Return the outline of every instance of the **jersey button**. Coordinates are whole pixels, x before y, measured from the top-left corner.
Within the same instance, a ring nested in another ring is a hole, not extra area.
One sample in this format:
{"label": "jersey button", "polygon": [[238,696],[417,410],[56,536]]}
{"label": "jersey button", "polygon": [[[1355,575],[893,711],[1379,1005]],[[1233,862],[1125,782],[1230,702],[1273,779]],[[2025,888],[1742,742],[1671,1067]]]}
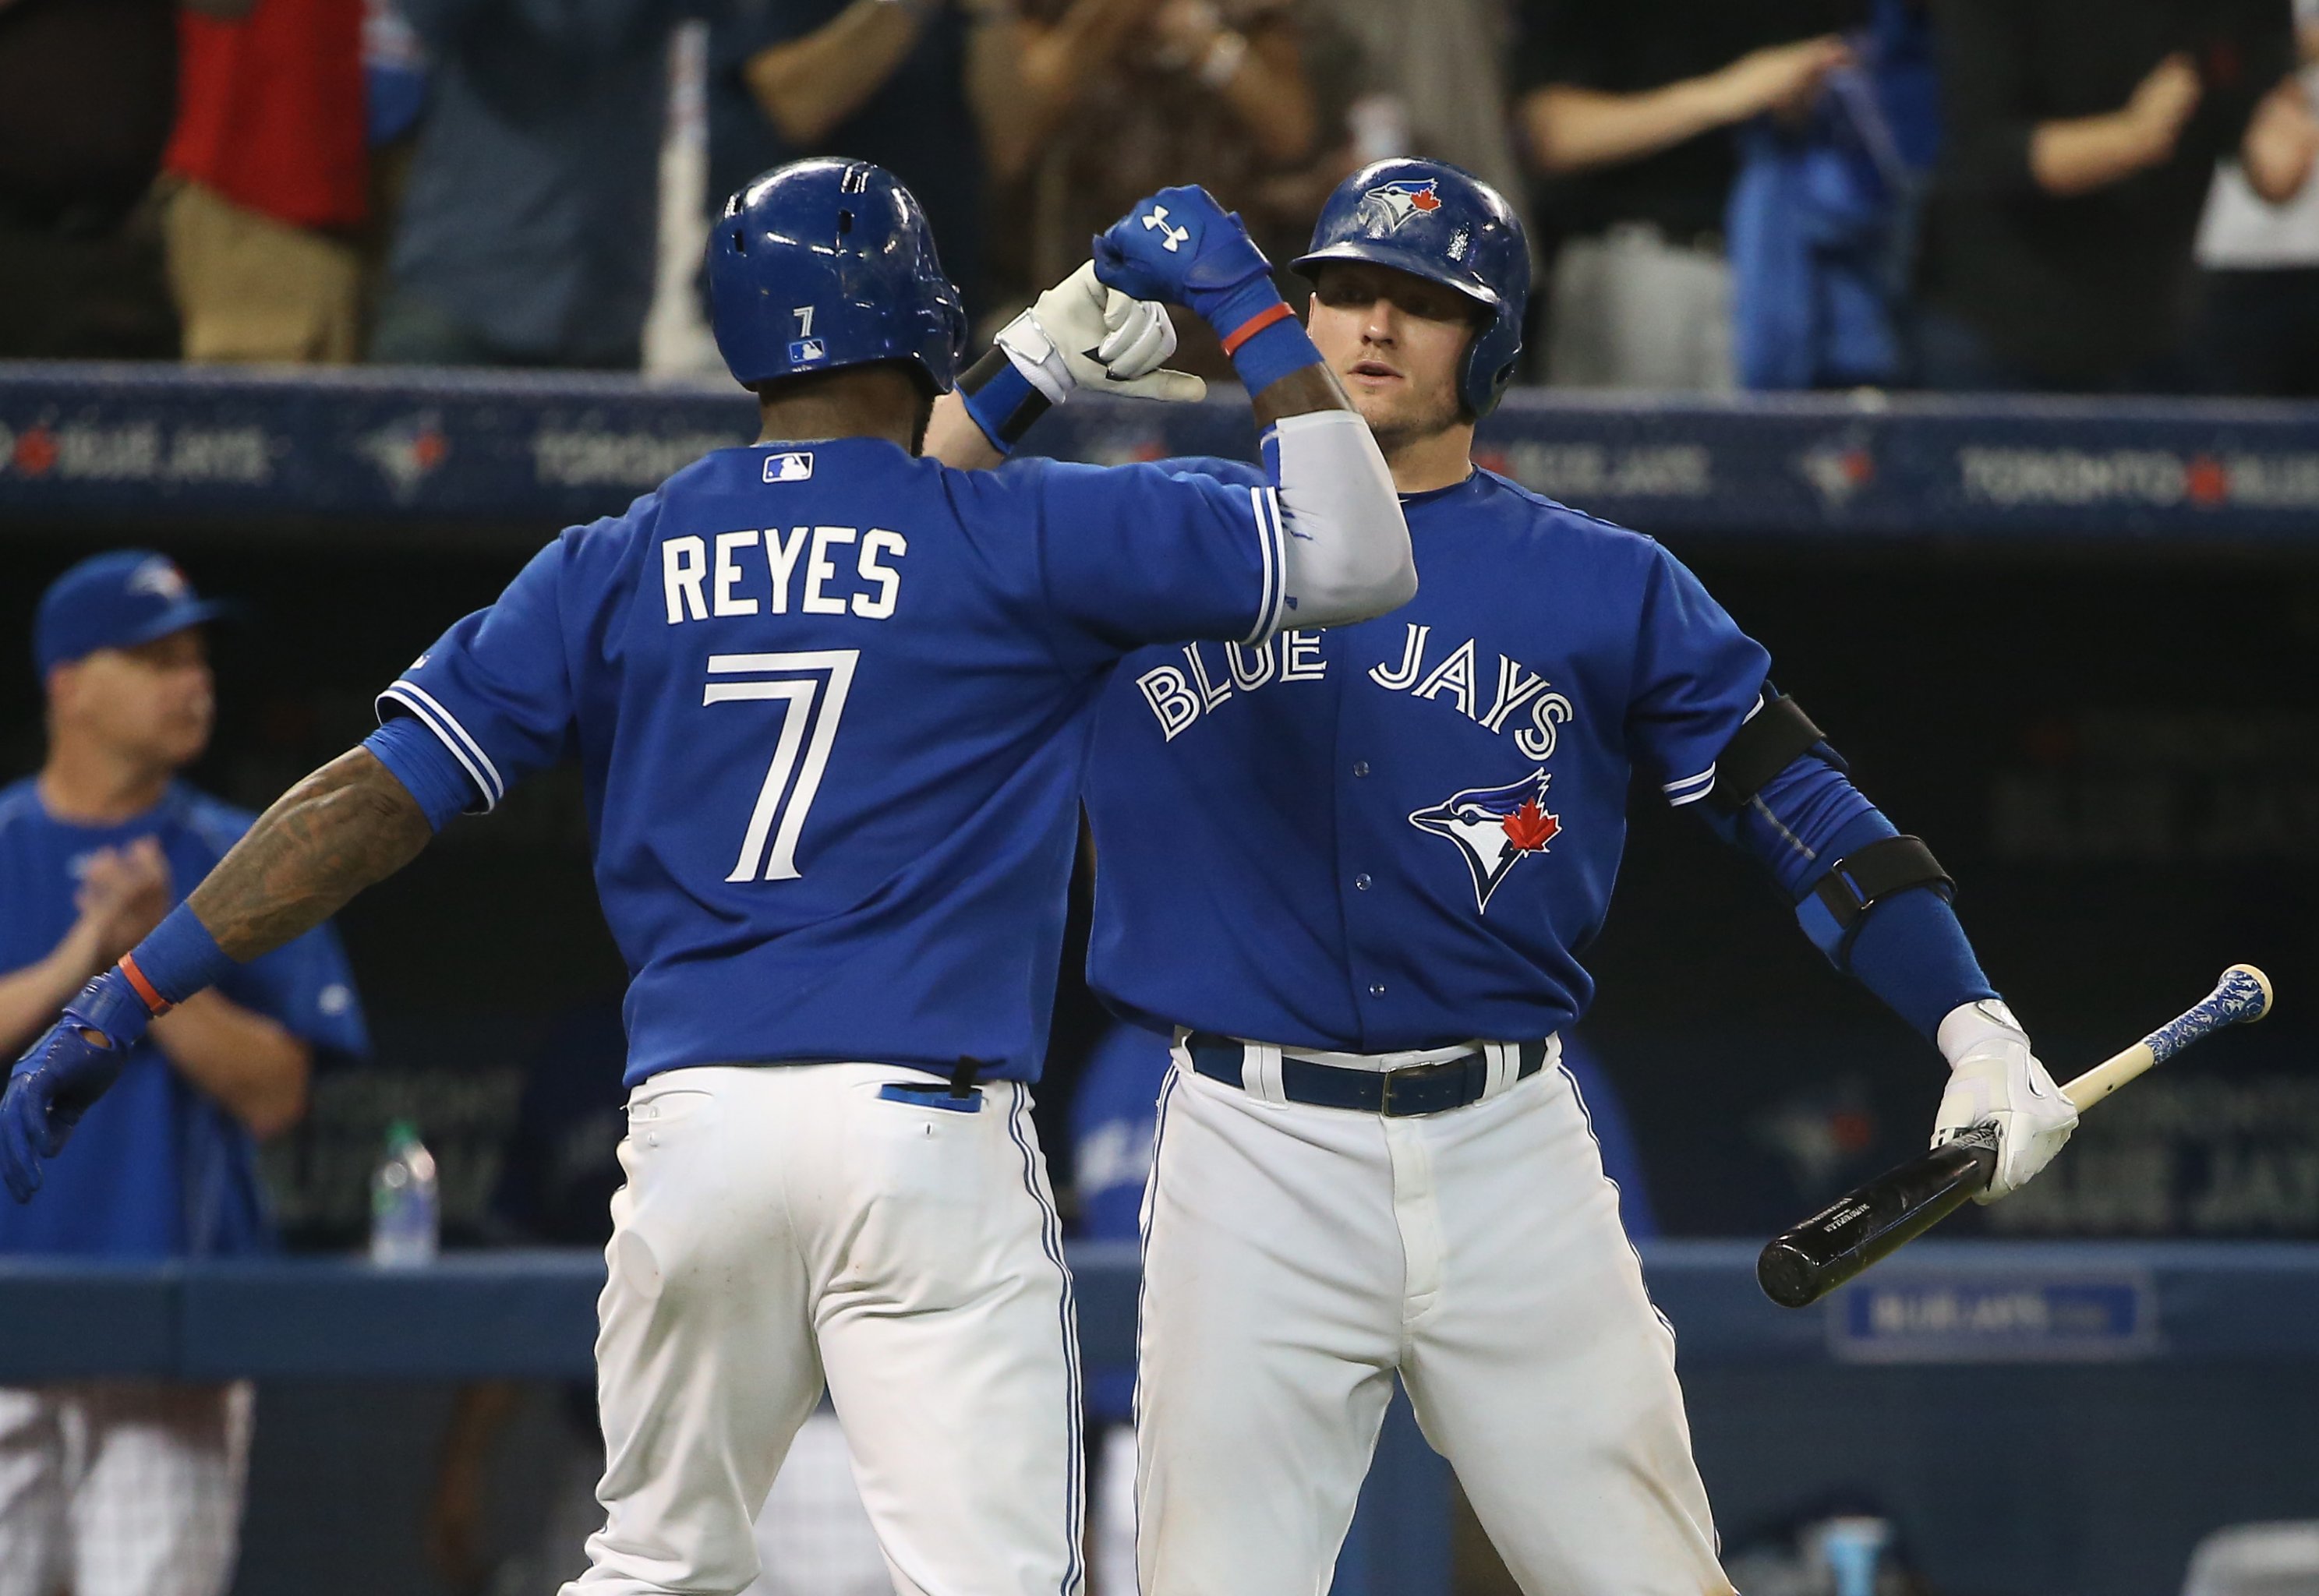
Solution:
{"label": "jersey button", "polygon": [[1372,983],[1368,988],[1370,996],[1382,998],[1385,994],[1386,988],[1384,983]]}
{"label": "jersey button", "polygon": [[1351,767],[1352,774],[1357,778],[1363,778],[1370,774],[1370,766],[1367,761],[1356,761]]}
{"label": "jersey button", "polygon": [[1357,889],[1364,892],[1368,890],[1372,884],[1372,877],[1364,871],[1356,875],[1354,879],[1354,884]]}

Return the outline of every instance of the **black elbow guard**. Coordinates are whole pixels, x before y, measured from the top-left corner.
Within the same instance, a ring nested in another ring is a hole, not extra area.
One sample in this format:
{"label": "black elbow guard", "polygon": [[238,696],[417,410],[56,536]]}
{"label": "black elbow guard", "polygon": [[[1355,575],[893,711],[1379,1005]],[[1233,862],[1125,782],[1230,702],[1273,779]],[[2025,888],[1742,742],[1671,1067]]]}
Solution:
{"label": "black elbow guard", "polygon": [[1796,905],[1796,918],[1809,938],[1840,969],[1848,971],[1851,946],[1870,910],[1883,900],[1917,888],[1930,888],[1945,900],[1954,901],[1954,883],[1920,838],[1901,834],[1865,844],[1834,862]]}
{"label": "black elbow guard", "polygon": [[1726,814],[1736,814],[1747,805],[1768,781],[1800,756],[1816,749],[1840,771],[1847,767],[1826,744],[1825,735],[1791,697],[1779,696],[1767,681],[1763,704],[1733,735],[1716,761],[1716,776],[1708,800]]}

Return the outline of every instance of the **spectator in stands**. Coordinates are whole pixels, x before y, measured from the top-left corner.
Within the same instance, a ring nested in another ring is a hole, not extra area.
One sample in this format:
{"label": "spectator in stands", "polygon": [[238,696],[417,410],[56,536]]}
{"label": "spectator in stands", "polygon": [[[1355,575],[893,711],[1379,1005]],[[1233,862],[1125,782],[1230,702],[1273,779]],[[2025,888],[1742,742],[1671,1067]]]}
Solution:
{"label": "spectator in stands", "polygon": [[1723,390],[1731,385],[1730,273],[1723,261],[1723,209],[1736,168],[1729,128],[1771,111],[1799,117],[1818,96],[1826,76],[1848,60],[1843,41],[1827,30],[1856,9],[1837,0],[1789,0],[1739,8],[1712,0],[1526,0],[1517,77],[1530,163],[1548,181],[1539,192],[1539,220],[1558,243],[1547,315],[1547,381],[1563,385]]}
{"label": "spectator in stands", "polygon": [[1721,391],[1733,385],[1728,275],[1722,237],[1726,201],[1736,169],[1729,129],[1764,113],[1799,115],[1813,104],[1828,73],[1849,60],[1845,42],[1831,31],[1859,10],[1843,0],[1786,0],[1742,7],[1714,0],[1525,0],[1517,81],[1529,159],[1547,182],[1538,201],[1542,222],[1559,241],[1548,310],[1547,379],[1562,385]]}
{"label": "spectator in stands", "polygon": [[[1018,23],[1020,89],[993,141],[994,171],[1016,185],[1007,208],[1017,212],[1018,256],[1009,277],[1016,299],[1066,275],[1087,256],[1090,239],[1143,194],[1168,184],[1199,183],[1245,217],[1259,243],[1277,263],[1302,252],[1320,196],[1350,167],[1349,157],[1318,173],[1312,163],[1345,140],[1345,112],[1357,88],[1358,49],[1313,0],[1024,0]],[[1174,364],[1219,377],[1232,374],[1204,329],[1183,326],[1184,347]]]}
{"label": "spectator in stands", "polygon": [[394,364],[636,368],[654,279],[659,153],[667,100],[666,51],[672,29],[695,0],[592,0],[585,5],[520,0],[403,0],[402,8],[427,50],[430,95],[389,261],[389,284],[373,337],[372,359]]}
{"label": "spectator in stands", "polygon": [[169,134],[177,69],[175,0],[0,0],[0,357],[173,358],[179,342],[163,272],[158,222],[147,201]]}
{"label": "spectator in stands", "polygon": [[1946,138],[1929,214],[1918,356],[1923,381],[1942,389],[2164,391],[2189,385],[2184,343],[2196,290],[2193,241],[2217,157],[2235,151],[2252,192],[2275,204],[2301,188],[2319,151],[2319,127],[2297,93],[2276,93],[2296,60],[2288,0],[1936,0]]}
{"label": "spectator in stands", "polygon": [[1893,385],[1906,375],[1909,318],[1921,207],[1939,145],[1938,87],[1929,14],[1923,0],[1872,0],[1868,24],[1850,36],[1856,62],[1830,71],[1816,104],[1800,119],[1759,118],[1737,131],[1739,166],[1727,207],[1726,249],[1731,270],[1733,361],[1739,387],[1762,390]]}
{"label": "spectator in stands", "polygon": [[1361,93],[1347,112],[1350,139],[1348,169],[1397,157],[1413,156],[1449,162],[1470,171],[1524,208],[1525,187],[1510,124],[1506,66],[1515,39],[1511,0],[1334,0],[1334,19],[1356,41],[1362,59]]}
{"label": "spectator in stands", "polygon": [[[2319,397],[2319,182],[2305,182],[2290,202],[2272,206],[2256,194],[2238,159],[2226,156],[2215,176],[2197,239],[2197,257],[2204,271],[2205,310],[2197,343],[2206,384],[2218,392],[2278,397]],[[2319,0],[2296,0],[2298,73],[2271,92],[2299,96],[2306,112],[2319,103]]]}
{"label": "spectator in stands", "polygon": [[357,358],[361,312],[361,260],[354,232],[364,221],[366,200],[365,89],[361,61],[363,0],[256,0],[246,16],[233,20],[187,14],[181,26],[177,122],[164,163],[173,177],[164,212],[169,272],[188,361],[343,364]]}
{"label": "spectator in stands", "polygon": [[759,173],[804,156],[829,153],[873,161],[896,174],[925,206],[941,242],[943,266],[974,311],[983,307],[984,122],[1014,89],[1012,23],[1003,7],[985,0],[734,0],[710,23],[708,67],[709,192],[716,203]]}
{"label": "spectator in stands", "polygon": [[[72,996],[141,938],[230,848],[252,820],[176,780],[207,744],[214,708],[202,628],[217,612],[161,554],[129,549],[91,557],[59,577],[39,605],[32,653],[46,686],[50,743],[41,772],[0,792],[0,1049],[11,1057],[50,1026]],[[272,1241],[254,1164],[254,1141],[284,1131],[302,1114],[314,1054],[365,1050],[365,1025],[341,951],[327,926],[240,969],[222,987],[166,1014],[127,1057],[118,1084],[87,1113],[30,1204],[0,1200],[0,1254],[148,1260],[264,1251]],[[0,1390],[0,1592],[38,1596],[61,1588],[93,1596],[222,1596],[234,1564],[251,1416],[250,1386],[107,1379]]]}

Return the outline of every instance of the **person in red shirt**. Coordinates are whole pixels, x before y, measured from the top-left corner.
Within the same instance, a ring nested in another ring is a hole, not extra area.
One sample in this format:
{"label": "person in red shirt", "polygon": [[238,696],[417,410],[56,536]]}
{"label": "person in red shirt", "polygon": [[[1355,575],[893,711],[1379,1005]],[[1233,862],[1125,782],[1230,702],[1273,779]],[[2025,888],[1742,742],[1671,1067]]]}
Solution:
{"label": "person in red shirt", "polygon": [[188,361],[345,363],[358,357],[363,268],[355,234],[366,214],[367,167],[361,51],[362,0],[256,0],[235,20],[185,12],[180,15],[179,113],[164,165],[173,179],[165,221],[170,279],[183,326],[183,354]]}

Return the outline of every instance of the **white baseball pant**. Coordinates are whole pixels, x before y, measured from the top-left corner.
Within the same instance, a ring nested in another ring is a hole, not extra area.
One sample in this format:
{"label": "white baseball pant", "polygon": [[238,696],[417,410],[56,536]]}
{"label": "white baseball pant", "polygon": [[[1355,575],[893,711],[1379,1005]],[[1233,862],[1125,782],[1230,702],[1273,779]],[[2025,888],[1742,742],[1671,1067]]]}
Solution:
{"label": "white baseball pant", "polygon": [[95,1380],[0,1390],[0,1596],[45,1596],[62,1589],[79,1596],[221,1596],[231,1581],[238,1546],[254,1400],[249,1384],[190,1384],[137,1380]]}
{"label": "white baseball pant", "polygon": [[752,1524],[795,1434],[827,1387],[846,1436],[865,1505],[900,1596],[1074,1596],[1082,1584],[1080,1402],[1070,1293],[1057,1218],[1022,1086],[999,1081],[979,1087],[979,1113],[942,1106],[942,1083],[889,1065],[830,1064],[773,1068],[707,1067],[664,1072],[632,1092],[596,1354],[608,1464],[599,1492],[608,1521],[589,1541],[591,1566],[564,1596],[732,1596],[760,1573]]}
{"label": "white baseball pant", "polygon": [[1288,1103],[1279,1096],[1278,1049],[1256,1049],[1248,1090],[1196,1075],[1180,1045],[1160,1101],[1153,1175],[1147,1188],[1138,1421],[1139,1562],[1142,1596],[1323,1596],[1399,1372],[1428,1440],[1452,1463],[1484,1527],[1527,1596],[1729,1596],[1674,1375],[1673,1334],[1653,1308],[1574,1083],[1555,1064],[1464,1108],[1403,1119]]}

